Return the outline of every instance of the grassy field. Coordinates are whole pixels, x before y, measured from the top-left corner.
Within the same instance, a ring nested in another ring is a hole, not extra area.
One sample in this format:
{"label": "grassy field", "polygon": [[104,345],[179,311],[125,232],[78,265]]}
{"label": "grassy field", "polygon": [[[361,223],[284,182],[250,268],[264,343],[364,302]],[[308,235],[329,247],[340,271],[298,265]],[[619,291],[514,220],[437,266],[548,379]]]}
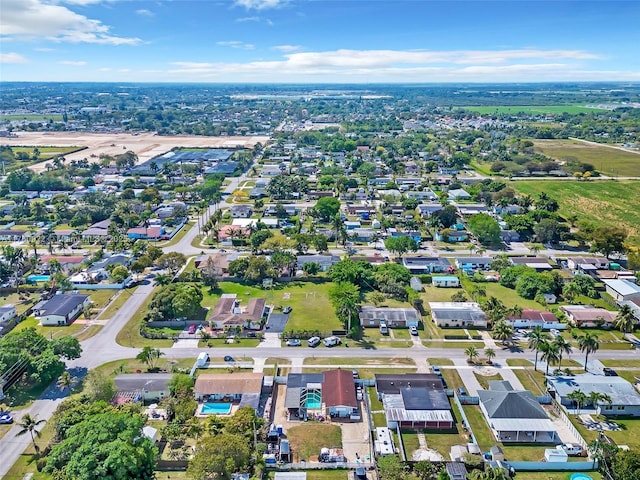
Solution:
{"label": "grassy field", "polygon": [[599,112],[606,111],[602,109],[592,108],[579,105],[550,105],[548,106],[471,106],[457,107],[457,109],[463,109],[480,113],[481,114],[511,114],[522,113],[535,115],[546,114],[553,114],[566,113],[573,114]]}
{"label": "grassy field", "polygon": [[341,428],[336,425],[309,422],[304,425],[294,427],[287,430],[287,436],[290,441],[292,449],[294,453],[295,461],[316,459],[319,454],[322,447],[337,448],[342,447]]}
{"label": "grassy field", "polygon": [[347,358],[313,357],[304,359],[304,365],[334,365],[338,366],[343,365],[360,365],[381,366],[398,365],[415,366],[414,360],[410,358],[386,358],[382,359],[368,358]]}
{"label": "grassy field", "polygon": [[596,170],[607,176],[640,176],[640,154],[625,151],[606,145],[595,145],[573,140],[533,140],[535,150],[542,153],[547,156],[560,161],[576,160],[593,165]]}
{"label": "grassy field", "polygon": [[640,182],[607,181],[589,182],[565,181],[527,181],[525,182],[515,182],[511,185],[520,193],[537,197],[540,193],[545,192],[559,202],[561,215],[565,217],[575,214],[578,218],[590,221],[597,225],[624,227],[629,232],[630,240],[640,242],[640,195],[636,194],[640,186]]}

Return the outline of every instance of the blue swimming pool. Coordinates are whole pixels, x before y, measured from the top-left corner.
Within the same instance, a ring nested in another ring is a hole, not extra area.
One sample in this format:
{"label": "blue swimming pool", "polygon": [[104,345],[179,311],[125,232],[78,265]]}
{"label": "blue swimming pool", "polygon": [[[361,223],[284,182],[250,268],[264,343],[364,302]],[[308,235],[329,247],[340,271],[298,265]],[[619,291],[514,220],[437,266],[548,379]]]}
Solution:
{"label": "blue swimming pool", "polygon": [[308,396],[306,399],[305,404],[306,408],[311,409],[320,409],[322,404],[321,399],[321,392],[317,391],[311,391],[313,392],[309,392]]}
{"label": "blue swimming pool", "polygon": [[592,476],[591,478],[589,475],[582,473],[575,473],[571,475],[570,480],[592,480]]}
{"label": "blue swimming pool", "polygon": [[201,410],[201,414],[205,414],[226,415],[231,412],[232,404],[230,403],[203,403]]}
{"label": "blue swimming pool", "polygon": [[45,282],[50,280],[50,275],[30,275],[27,277],[27,281],[34,282]]}

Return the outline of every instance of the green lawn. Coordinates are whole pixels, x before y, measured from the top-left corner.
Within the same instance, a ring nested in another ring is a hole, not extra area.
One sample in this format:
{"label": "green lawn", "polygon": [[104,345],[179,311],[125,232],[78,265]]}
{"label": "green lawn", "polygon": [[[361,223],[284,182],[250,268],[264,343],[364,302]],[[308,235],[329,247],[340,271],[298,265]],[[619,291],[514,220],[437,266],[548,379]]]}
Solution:
{"label": "green lawn", "polygon": [[544,387],[544,376],[543,372],[535,371],[531,368],[532,369],[514,369],[513,371],[516,376],[520,381],[525,389],[531,392],[535,395],[542,395],[546,393]]}
{"label": "green lawn", "polygon": [[621,150],[605,144],[595,145],[575,140],[566,139],[558,140],[537,140],[533,140],[535,149],[547,156],[560,161],[566,161],[576,159],[582,162],[591,164],[601,173],[608,176],[640,176],[640,154]]}
{"label": "green lawn", "polygon": [[456,293],[464,290],[461,288],[441,288],[435,287],[431,285],[425,285],[424,288],[425,291],[420,295],[424,302],[425,308],[428,308],[428,302],[450,302],[452,296]]}
{"label": "green lawn", "polygon": [[439,341],[424,341],[423,344],[425,347],[438,348],[465,349],[471,346],[481,349],[485,346],[483,342],[473,341]]}
{"label": "green lawn", "polygon": [[636,242],[640,240],[640,195],[636,194],[640,186],[640,182],[612,181],[596,181],[588,182],[566,181],[527,181],[523,182],[514,182],[512,187],[522,194],[526,194],[536,197],[543,192],[547,193],[553,198],[559,202],[560,208],[559,213],[566,218],[575,214],[578,218],[590,221],[597,225],[624,227],[629,232],[630,240]]}
{"label": "green lawn", "polygon": [[133,291],[128,289],[122,289],[118,295],[102,312],[97,318],[100,319],[108,319],[112,318],[115,314],[126,302],[130,297]]}
{"label": "green lawn", "polygon": [[13,330],[15,332],[28,328],[34,327],[38,333],[39,333],[50,339],[73,335],[78,333],[86,326],[83,324],[75,323],[65,326],[41,326],[36,318],[31,316],[17,325]]}
{"label": "green lawn", "polygon": [[141,348],[148,346],[155,348],[167,348],[173,346],[173,340],[169,339],[148,339],[141,336],[139,332],[140,323],[147,311],[149,303],[150,303],[153,296],[153,292],[141,305],[137,311],[129,320],[125,325],[118,333],[116,337],[116,342],[121,345],[136,348]]}
{"label": "green lawn", "polygon": [[29,294],[27,299],[23,300],[20,298],[25,298],[25,295],[21,293],[20,295],[14,293],[10,294],[4,294],[0,296],[0,304],[5,305],[9,304],[13,304],[16,308],[19,315],[23,313],[36,303],[37,299],[37,295]]}
{"label": "green lawn", "polygon": [[469,292],[472,286],[479,285],[483,287],[486,291],[486,297],[495,297],[504,303],[506,307],[517,305],[523,308],[527,308],[539,310],[544,308],[538,303],[532,300],[524,299],[514,290],[493,282],[485,282],[481,284],[476,284],[469,279],[462,276],[462,284]]}
{"label": "green lawn", "polygon": [[156,245],[161,248],[164,247],[172,246],[176,244],[186,235],[189,230],[193,227],[194,223],[193,221],[188,221],[180,230],[171,240],[165,242],[161,242]]}
{"label": "green lawn", "polygon": [[427,358],[427,362],[431,365],[446,366],[453,366],[454,362],[450,359],[446,358]]}
{"label": "green lawn", "polygon": [[640,368],[640,359],[636,359],[618,360],[608,359],[610,360],[600,360],[605,366],[614,368],[619,367],[627,367],[631,368],[635,367]]}
{"label": "green lawn", "polygon": [[287,437],[290,441],[292,450],[294,454],[294,461],[307,460],[316,459],[322,447],[335,448],[340,448],[342,444],[341,428],[339,426],[321,423],[308,422],[302,425],[287,429]]}
{"label": "green lawn", "polygon": [[383,406],[382,402],[378,399],[377,395],[376,390],[374,387],[370,387],[366,389],[369,397],[370,407],[371,411],[379,411],[383,410]]}
{"label": "green lawn", "polygon": [[499,373],[490,376],[482,375],[476,372],[474,372],[475,377],[483,388],[483,389],[487,390],[489,387],[489,382],[492,381],[500,381],[504,380],[501,374]]}
{"label": "green lawn", "polygon": [[507,365],[512,366],[521,366],[530,367],[533,365],[529,360],[518,358],[515,358],[511,359],[507,359],[506,361]]}
{"label": "green lawn", "polygon": [[397,365],[415,366],[414,360],[410,358],[386,358],[382,359],[368,358],[361,358],[317,357],[308,357],[304,359],[304,365],[334,365],[338,366],[343,365],[367,365],[374,366],[378,365],[382,366]]}

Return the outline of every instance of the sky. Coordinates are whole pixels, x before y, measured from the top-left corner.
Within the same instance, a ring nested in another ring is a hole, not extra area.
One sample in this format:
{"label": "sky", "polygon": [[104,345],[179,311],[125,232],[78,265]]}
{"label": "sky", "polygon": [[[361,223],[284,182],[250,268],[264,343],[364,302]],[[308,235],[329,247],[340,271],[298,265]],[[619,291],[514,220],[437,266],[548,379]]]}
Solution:
{"label": "sky", "polygon": [[391,0],[0,0],[0,81],[36,81],[258,83],[374,83],[608,81],[640,81],[640,1],[538,0],[467,1]]}

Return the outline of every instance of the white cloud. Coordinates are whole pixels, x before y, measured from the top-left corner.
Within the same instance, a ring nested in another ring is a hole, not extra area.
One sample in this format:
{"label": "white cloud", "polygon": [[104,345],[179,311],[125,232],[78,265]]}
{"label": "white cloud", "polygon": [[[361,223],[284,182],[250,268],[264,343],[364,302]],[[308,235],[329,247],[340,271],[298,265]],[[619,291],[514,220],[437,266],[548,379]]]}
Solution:
{"label": "white cloud", "polygon": [[75,61],[67,60],[65,61],[59,61],[58,64],[72,66],[83,66],[87,64],[87,62],[85,61]]}
{"label": "white cloud", "polygon": [[220,46],[224,46],[239,49],[249,50],[253,50],[255,47],[253,44],[245,43],[241,41],[219,41],[215,43]]}
{"label": "white cloud", "polygon": [[46,47],[37,47],[39,48],[35,48],[34,50],[39,52],[43,52],[48,53],[46,52],[51,52],[55,51],[55,49]]}
{"label": "white cloud", "polygon": [[108,44],[113,45],[134,45],[140,43],[141,39],[115,36],[109,33],[110,27],[101,22],[76,13],[64,6],[46,3],[42,0],[3,0],[3,12],[0,18],[0,29],[4,39],[15,37],[36,38],[44,38],[59,42]]}
{"label": "white cloud", "polygon": [[139,9],[134,12],[140,16],[153,17],[155,16],[155,13],[147,9]]}
{"label": "white cloud", "polygon": [[302,48],[301,46],[293,45],[279,45],[277,46],[273,46],[272,49],[278,51],[286,53],[293,52],[303,49]]}
{"label": "white cloud", "polygon": [[288,0],[235,0],[235,5],[246,8],[248,11],[249,9],[262,10],[282,7],[282,6],[288,3]]}
{"label": "white cloud", "polygon": [[[579,50],[546,50],[529,48],[504,50],[418,51],[380,50],[342,50],[319,52],[301,52],[285,53],[280,59],[255,61],[240,63],[178,62],[171,63],[175,68],[167,72],[175,78],[189,78],[193,80],[238,81],[281,81],[293,79],[297,81],[310,81],[319,80],[332,82],[353,81],[405,82],[444,81],[549,81],[558,79],[571,80],[581,79],[585,80],[607,78],[596,73],[597,69],[584,67],[600,57],[592,53]],[[617,73],[612,79],[632,79],[640,77],[638,72]],[[294,45],[281,45],[272,48],[281,51],[294,51]],[[582,72],[589,71],[588,75],[581,78]]]}
{"label": "white cloud", "polygon": [[11,63],[12,64],[17,64],[28,63],[28,60],[23,56],[19,54],[14,52],[2,53],[0,51],[0,63],[5,64]]}
{"label": "white cloud", "polygon": [[235,21],[239,23],[250,22],[259,22],[261,21],[261,17],[257,16],[252,16],[248,17],[241,17],[236,19]]}
{"label": "white cloud", "polygon": [[112,71],[112,68],[108,67],[102,67],[98,69],[101,72],[108,72]]}

